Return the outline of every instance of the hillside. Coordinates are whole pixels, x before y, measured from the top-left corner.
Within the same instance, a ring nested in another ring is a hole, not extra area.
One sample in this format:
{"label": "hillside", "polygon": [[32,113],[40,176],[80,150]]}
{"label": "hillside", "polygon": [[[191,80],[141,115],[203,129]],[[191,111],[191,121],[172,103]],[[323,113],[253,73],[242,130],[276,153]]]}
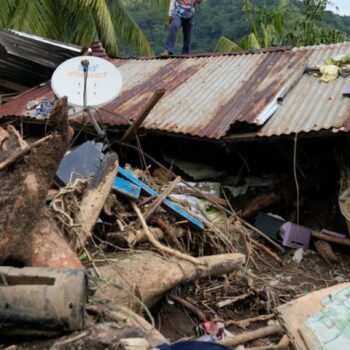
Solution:
{"label": "hillside", "polygon": [[[219,37],[223,35],[236,41],[248,32],[248,26],[245,14],[242,10],[241,0],[205,0],[197,10],[195,25],[195,30],[193,40],[193,52],[209,52],[214,51]],[[128,5],[128,8],[149,39],[156,53],[162,52],[166,34],[166,25],[163,17],[155,12],[150,6],[137,2]],[[322,26],[343,31],[350,35],[350,16],[340,16],[328,11],[327,11],[321,23]],[[297,0],[293,0],[290,4],[290,10],[291,18],[295,18],[295,16],[301,16],[302,4]],[[254,3],[259,5],[263,4],[264,0],[255,0]],[[267,2],[272,5],[278,1],[271,0]]]}

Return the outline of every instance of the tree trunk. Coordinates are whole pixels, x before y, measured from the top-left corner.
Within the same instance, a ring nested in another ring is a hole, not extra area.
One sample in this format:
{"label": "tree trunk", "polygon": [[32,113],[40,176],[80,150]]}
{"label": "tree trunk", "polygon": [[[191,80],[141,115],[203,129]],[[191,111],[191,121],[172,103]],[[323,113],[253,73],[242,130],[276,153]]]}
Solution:
{"label": "tree trunk", "polygon": [[[73,133],[68,125],[67,108],[67,99],[61,99],[56,104],[50,116],[50,124],[54,126],[50,138],[42,141],[37,147],[31,148],[28,152],[18,157],[0,171],[0,263],[7,264],[34,266],[36,262],[40,261],[40,265],[51,266],[51,262],[58,259],[59,254],[72,258],[74,267],[81,266],[79,261],[64,240],[58,234],[58,230],[54,222],[50,219],[45,206],[48,190],[51,185],[58,166],[68,147]],[[13,126],[9,125],[6,129],[0,128],[0,162],[3,163],[28,146]],[[58,247],[52,246],[44,251],[41,245],[46,238],[57,243]],[[45,238],[40,236],[43,229],[45,233]]]}
{"label": "tree trunk", "polygon": [[110,192],[112,187],[113,182],[117,174],[118,162],[118,158],[115,153],[107,154],[96,173],[86,189],[84,196],[80,204],[80,210],[76,217],[76,223],[81,225],[77,232],[78,237],[73,246],[78,249],[84,247],[87,240],[91,237],[93,229]]}
{"label": "tree trunk", "polygon": [[173,289],[177,284],[185,283],[199,279],[224,275],[240,269],[245,259],[243,255],[237,253],[212,256],[198,258],[198,261],[206,265],[195,265],[190,262],[173,257],[165,256],[149,251],[135,253],[125,256],[117,256],[118,262],[99,267],[100,272],[107,280],[106,284],[101,284],[101,288],[97,291],[96,296],[100,298],[109,300],[129,307],[137,311],[140,311],[140,305],[133,297],[134,293],[149,307],[155,304],[166,291]]}

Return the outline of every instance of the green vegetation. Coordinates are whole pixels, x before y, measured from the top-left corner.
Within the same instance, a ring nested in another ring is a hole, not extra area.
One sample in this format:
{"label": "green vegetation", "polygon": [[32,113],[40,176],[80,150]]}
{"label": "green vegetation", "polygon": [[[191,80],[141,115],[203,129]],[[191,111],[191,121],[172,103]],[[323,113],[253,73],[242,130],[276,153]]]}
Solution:
{"label": "green vegetation", "polygon": [[[108,52],[115,55],[119,53],[118,46],[127,47],[138,54],[147,55],[153,55],[153,50],[147,38],[125,7],[122,0],[5,0],[1,0],[0,21],[0,28],[9,28],[37,35],[56,40],[87,46],[94,40],[100,40]],[[165,8],[169,0],[146,0],[153,11]]]}
{"label": "green vegetation", "polygon": [[[0,28],[9,28],[61,41],[87,46],[94,40],[100,40],[111,55],[147,55],[158,54],[163,51],[167,31],[166,16],[169,0],[5,0],[1,0]],[[350,17],[341,17],[323,9],[327,0],[252,0],[203,0],[202,5],[197,8],[193,46],[193,52],[211,52],[216,49],[219,38],[224,37],[221,41],[221,49],[227,50],[287,44],[304,45],[326,42],[340,41],[344,39],[343,33],[350,34]],[[179,48],[182,40],[178,40]]]}
{"label": "green vegetation", "polygon": [[[350,16],[340,16],[324,10],[323,4],[324,0],[308,0],[304,2],[296,0],[283,1],[277,0],[252,0],[248,2],[240,0],[204,0],[202,4],[197,10],[195,21],[195,30],[193,40],[193,52],[210,52],[215,51],[220,37],[230,38],[227,44],[235,43],[239,46],[249,47],[241,42],[242,38],[253,43],[253,35],[248,40],[245,36],[252,33],[252,19],[256,20],[256,29],[260,46],[293,44],[299,46],[327,42],[343,41],[344,37],[343,33],[350,34]],[[167,27],[163,15],[155,12],[147,2],[147,1],[127,1],[127,8],[148,37],[155,52],[160,53],[164,48]],[[256,9],[257,5],[260,10]],[[131,51],[123,51],[129,53]]]}

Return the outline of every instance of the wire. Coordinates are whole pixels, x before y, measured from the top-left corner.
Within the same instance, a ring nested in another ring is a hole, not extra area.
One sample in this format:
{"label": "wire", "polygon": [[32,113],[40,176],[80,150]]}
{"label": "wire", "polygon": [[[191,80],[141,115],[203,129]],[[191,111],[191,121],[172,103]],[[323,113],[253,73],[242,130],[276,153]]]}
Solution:
{"label": "wire", "polygon": [[300,191],[298,179],[297,174],[297,149],[298,135],[296,132],[294,139],[294,145],[293,164],[293,171],[296,188],[297,194],[297,223],[299,226],[300,216]]}

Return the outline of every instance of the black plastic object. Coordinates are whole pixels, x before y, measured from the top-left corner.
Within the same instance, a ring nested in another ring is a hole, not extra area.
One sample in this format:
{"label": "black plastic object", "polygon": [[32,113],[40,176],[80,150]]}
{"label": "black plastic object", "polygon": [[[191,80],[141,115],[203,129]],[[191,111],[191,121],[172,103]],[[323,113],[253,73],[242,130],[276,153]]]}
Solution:
{"label": "black plastic object", "polygon": [[279,233],[281,226],[286,222],[273,216],[260,212],[259,212],[256,219],[255,226],[258,229],[267,235],[271,238],[277,241],[282,242],[282,238],[280,237]]}
{"label": "black plastic object", "polygon": [[103,158],[102,147],[102,143],[95,143],[91,141],[87,141],[79,146],[75,149],[67,153],[62,160],[56,173],[56,180],[59,185],[63,186],[69,183],[74,182],[78,178],[86,176],[91,176],[95,174]]}
{"label": "black plastic object", "polygon": [[0,339],[2,334],[11,335],[49,335],[47,332],[60,333],[67,331],[83,330],[84,326],[84,315],[85,305],[87,298],[87,282],[84,270],[67,269],[35,268],[31,267],[19,268],[1,266],[0,271]]}

